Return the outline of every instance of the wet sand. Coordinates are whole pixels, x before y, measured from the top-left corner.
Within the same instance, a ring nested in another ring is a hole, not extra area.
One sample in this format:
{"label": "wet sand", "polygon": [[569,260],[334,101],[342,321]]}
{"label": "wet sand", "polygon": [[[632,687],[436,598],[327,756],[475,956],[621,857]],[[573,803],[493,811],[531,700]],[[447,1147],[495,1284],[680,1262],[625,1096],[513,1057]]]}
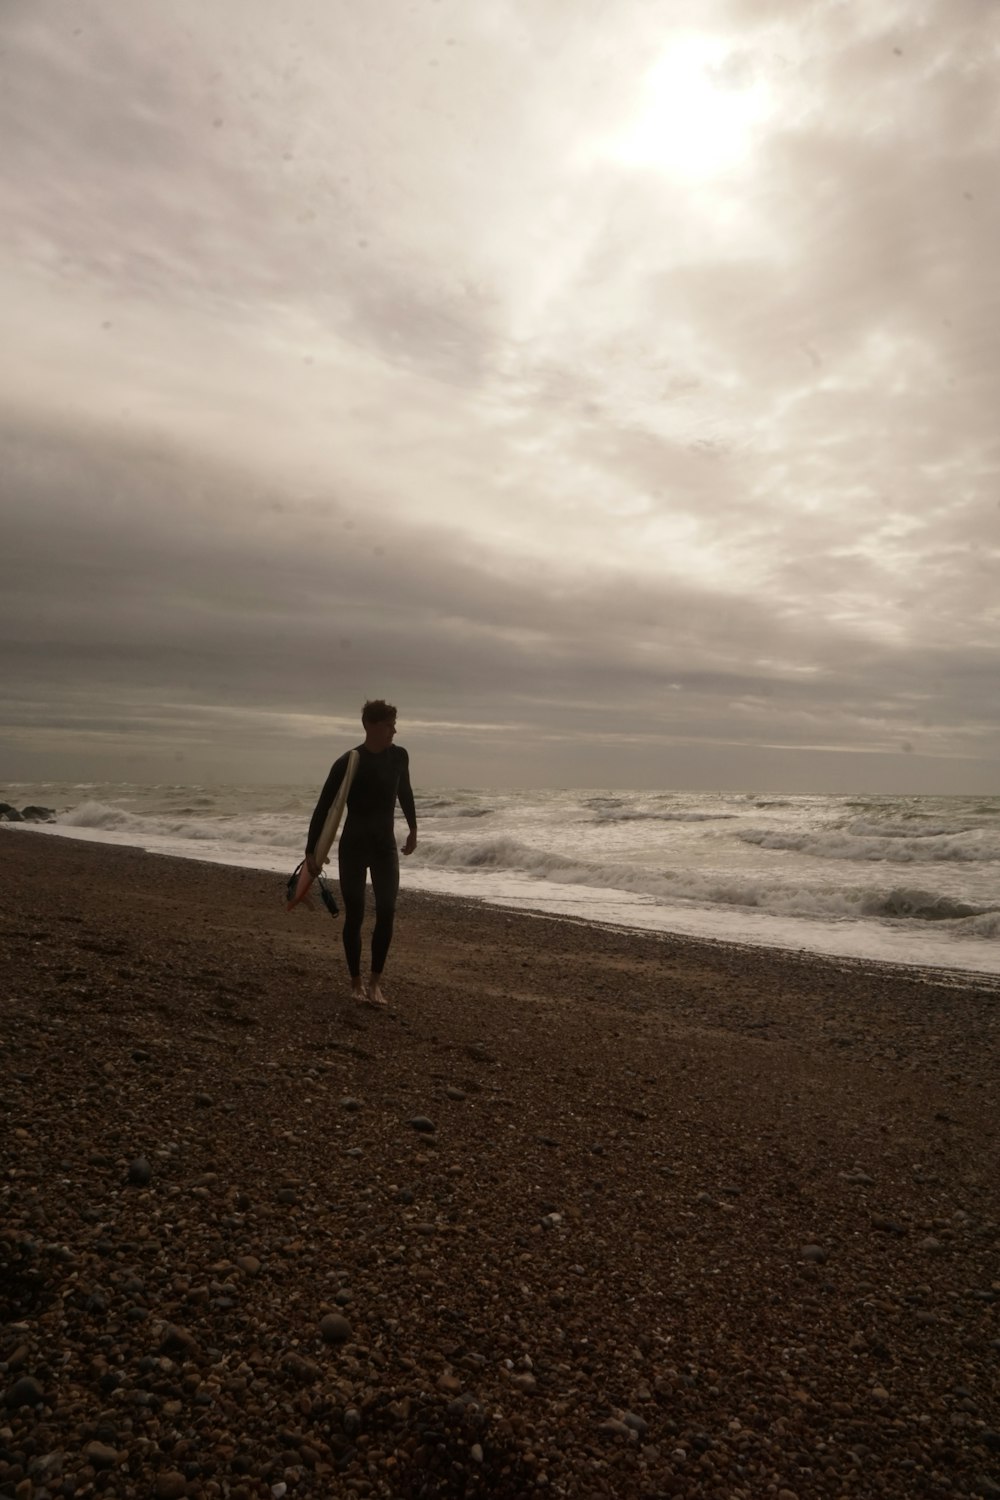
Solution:
{"label": "wet sand", "polygon": [[347,995],[338,927],[322,909],[285,914],[276,877],[0,828],[0,1105],[0,1496],[425,1496],[816,1497],[1000,1495],[997,983],[610,930],[412,894],[404,888],[386,980],[388,1013],[357,1006]]}

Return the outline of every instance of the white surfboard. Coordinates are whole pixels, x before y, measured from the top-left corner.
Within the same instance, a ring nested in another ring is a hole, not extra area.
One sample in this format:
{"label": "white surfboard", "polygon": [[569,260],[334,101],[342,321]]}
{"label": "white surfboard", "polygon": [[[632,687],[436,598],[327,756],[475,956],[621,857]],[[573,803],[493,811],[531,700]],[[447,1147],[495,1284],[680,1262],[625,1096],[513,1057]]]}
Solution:
{"label": "white surfboard", "polygon": [[[314,863],[321,869],[327,863],[346,805],[351,786],[360,760],[359,752],[352,749],[342,783],[331,805],[313,852]],[[303,863],[294,895],[287,905],[286,910],[290,911],[306,896],[314,878]]]}

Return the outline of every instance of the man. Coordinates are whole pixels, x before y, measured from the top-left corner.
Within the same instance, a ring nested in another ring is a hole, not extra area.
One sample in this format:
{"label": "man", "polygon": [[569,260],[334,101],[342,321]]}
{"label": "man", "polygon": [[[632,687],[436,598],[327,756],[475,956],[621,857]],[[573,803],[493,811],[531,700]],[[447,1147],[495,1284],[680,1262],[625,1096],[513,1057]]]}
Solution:
{"label": "man", "polygon": [[[417,847],[417,823],[406,749],[395,745],[397,709],[383,700],[371,700],[365,703],[362,718],[366,741],[358,747],[359,763],[347,796],[346,818],[338,849],[339,878],[344,908],[343,943],[355,999],[383,1007],[387,1003],[380,985],[391,938],[399,884],[399,860],[392,827],[397,798],[410,829],[402,851],[408,857]],[[306,865],[313,876],[320,874],[313,853],[328,812],[346,774],[350,751],[334,762],[311,819],[305,853]],[[376,919],[371,942],[371,971],[367,990],[361,978],[361,932],[365,906],[366,872],[370,870],[375,902]]]}

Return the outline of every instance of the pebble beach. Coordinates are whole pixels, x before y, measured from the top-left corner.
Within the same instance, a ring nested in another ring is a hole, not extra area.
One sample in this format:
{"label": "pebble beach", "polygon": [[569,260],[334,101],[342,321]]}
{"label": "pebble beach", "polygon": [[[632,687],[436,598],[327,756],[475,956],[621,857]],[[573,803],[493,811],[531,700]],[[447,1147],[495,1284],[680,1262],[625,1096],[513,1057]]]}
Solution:
{"label": "pebble beach", "polygon": [[1000,981],[622,931],[412,893],[403,889],[387,975],[388,1012],[357,1005],[347,991],[338,926],[322,908],[286,914],[278,877],[6,828],[0,830],[0,1496],[28,1500],[83,1496],[297,1500],[297,1496],[694,1497],[716,1500],[1000,1496],[1000,1177],[997,1034]]}

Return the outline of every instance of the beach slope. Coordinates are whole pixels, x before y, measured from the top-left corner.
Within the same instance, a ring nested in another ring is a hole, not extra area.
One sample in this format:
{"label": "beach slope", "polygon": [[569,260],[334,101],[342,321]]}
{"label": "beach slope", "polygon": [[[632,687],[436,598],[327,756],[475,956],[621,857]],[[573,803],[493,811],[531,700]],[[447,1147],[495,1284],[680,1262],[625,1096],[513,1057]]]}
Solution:
{"label": "beach slope", "polygon": [[387,977],[388,1014],[355,1005],[346,994],[338,927],[322,909],[285,914],[280,879],[5,828],[0,831],[0,1111],[0,1496],[441,1496],[790,1497],[1000,1495],[997,988],[988,981],[610,931],[403,892]]}

